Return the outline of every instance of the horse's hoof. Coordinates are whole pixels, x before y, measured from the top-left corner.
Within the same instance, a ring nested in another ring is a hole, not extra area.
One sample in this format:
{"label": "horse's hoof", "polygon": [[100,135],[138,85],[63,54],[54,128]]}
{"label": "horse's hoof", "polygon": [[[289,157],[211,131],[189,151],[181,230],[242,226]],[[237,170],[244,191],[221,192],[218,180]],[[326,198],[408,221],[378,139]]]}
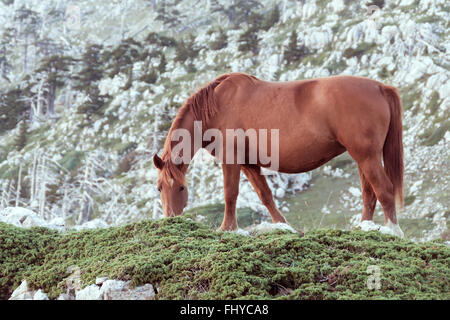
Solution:
{"label": "horse's hoof", "polygon": [[389,220],[387,224],[385,226],[381,226],[376,224],[371,220],[364,220],[359,223],[358,227],[363,231],[370,231],[374,230],[378,231],[383,234],[387,234],[399,237],[399,238],[403,238],[404,237],[404,233],[403,232],[398,225],[393,223]]}
{"label": "horse's hoof", "polygon": [[395,224],[388,220],[388,224],[387,222],[386,227],[388,227],[390,229],[394,236],[396,236],[400,238],[404,238],[404,234],[402,230],[401,229],[398,224]]}

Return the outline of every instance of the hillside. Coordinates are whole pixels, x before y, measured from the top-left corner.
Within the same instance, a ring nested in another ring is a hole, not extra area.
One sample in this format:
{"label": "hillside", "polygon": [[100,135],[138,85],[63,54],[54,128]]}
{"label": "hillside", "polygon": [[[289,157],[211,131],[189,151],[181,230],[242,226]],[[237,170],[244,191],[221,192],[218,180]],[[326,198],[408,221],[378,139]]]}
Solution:
{"label": "hillside", "polygon": [[[31,288],[40,289],[53,298],[66,291],[66,280],[75,266],[80,269],[82,287],[95,283],[96,277],[107,277],[111,279],[130,280],[132,287],[150,283],[157,288],[156,299],[430,299],[449,299],[450,285],[450,248],[439,241],[418,244],[373,232],[326,230],[315,230],[301,237],[297,234],[284,231],[255,234],[251,237],[232,233],[217,232],[188,218],[172,218],[155,221],[146,221],[113,228],[76,232],[60,233],[43,228],[24,229],[0,223],[0,298],[6,299],[25,278]],[[375,269],[379,271],[379,288],[370,286]]]}
{"label": "hillside", "polygon": [[[48,222],[62,219],[67,226],[81,226],[93,221],[113,226],[149,219],[159,219],[162,213],[156,185],[157,172],[150,161],[154,153],[160,152],[170,124],[179,107],[198,87],[224,73],[245,72],[265,80],[282,81],[347,74],[369,77],[398,87],[402,97],[405,153],[405,209],[399,213],[400,225],[409,239],[420,241],[435,239],[449,240],[449,128],[450,92],[449,53],[450,7],[446,0],[396,0],[376,1],[318,0],[296,1],[203,0],[193,7],[191,0],[146,1],[142,0],[120,2],[85,0],[75,2],[42,0],[0,1],[0,210],[14,205],[31,209]],[[362,207],[357,166],[345,154],[313,172],[291,175],[274,173],[269,179],[277,204],[292,225],[306,231],[320,228],[351,229],[357,224]],[[187,178],[190,195],[188,210],[200,219],[214,220],[223,208],[223,182],[220,167],[211,160],[201,161],[196,157],[191,165]],[[247,225],[268,219],[268,213],[246,179],[242,176],[237,210]],[[375,218],[379,224],[382,218],[379,206]]]}

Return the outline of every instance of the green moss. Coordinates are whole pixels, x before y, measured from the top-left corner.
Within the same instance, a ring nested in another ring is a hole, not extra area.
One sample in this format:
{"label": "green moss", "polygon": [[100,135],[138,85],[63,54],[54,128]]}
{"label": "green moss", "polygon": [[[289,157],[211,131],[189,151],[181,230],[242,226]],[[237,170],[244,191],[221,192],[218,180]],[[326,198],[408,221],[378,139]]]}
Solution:
{"label": "green moss", "polygon": [[439,94],[437,91],[433,91],[430,101],[427,106],[428,110],[429,110],[431,115],[434,115],[439,109]]}
{"label": "green moss", "polygon": [[[30,132],[27,141],[27,146],[33,145],[36,144],[40,145],[42,147],[47,146],[50,142],[48,138],[48,132],[50,129],[50,125],[46,124],[45,124],[34,130]],[[24,148],[27,149],[27,147]]]}
{"label": "green moss", "polygon": [[414,84],[407,86],[399,90],[400,96],[401,96],[402,106],[404,110],[408,110],[412,109],[414,105],[419,105],[422,99],[421,94],[421,93],[417,88],[415,84]]}
{"label": "green moss", "polygon": [[419,137],[422,139],[422,144],[426,146],[432,146],[436,144],[444,137],[446,132],[450,129],[450,121],[448,120],[441,124],[436,128],[431,128]]}
{"label": "green moss", "polygon": [[[186,211],[186,213],[191,214],[195,217],[201,216],[206,220],[202,221],[213,228],[217,228],[221,225],[223,218],[223,214],[226,206],[222,203],[217,203],[194,208]],[[237,208],[237,214],[238,224],[240,228],[245,228],[256,223],[260,223],[262,220],[262,215],[253,211],[249,208]]]}
{"label": "green moss", "polygon": [[329,51],[328,53],[326,50],[321,52],[320,53],[308,56],[303,59],[302,64],[306,65],[309,61],[313,66],[322,66],[325,62],[329,55]]}
{"label": "green moss", "polygon": [[441,19],[439,16],[431,15],[427,15],[429,16],[423,16],[417,19],[416,23],[436,23],[442,20]]}
{"label": "green moss", "polygon": [[[147,221],[119,227],[78,232],[60,233],[41,228],[23,229],[0,223],[0,298],[6,299],[22,280],[27,279],[31,288],[41,288],[53,298],[64,291],[69,266],[80,267],[83,285],[93,284],[97,275],[132,281],[133,286],[148,283],[159,283],[158,299],[269,299],[273,298],[310,299],[449,299],[450,285],[450,249],[441,243],[433,242],[418,244],[373,232],[352,232],[336,230],[318,230],[307,233],[305,237],[290,233],[276,232],[251,238],[232,233],[220,233],[184,217]],[[381,289],[369,290],[366,285],[369,275],[366,270],[371,264],[380,267]]]}
{"label": "green moss", "polygon": [[404,6],[400,6],[400,9],[405,12],[411,14],[416,12],[417,11],[420,0],[415,0],[412,4]]}
{"label": "green moss", "polygon": [[19,169],[18,167],[13,167],[6,163],[4,163],[4,164],[0,166],[0,179],[13,179],[17,177]]}
{"label": "green moss", "polygon": [[404,205],[407,206],[411,204],[416,200],[416,196],[412,195],[408,195],[410,196],[406,196],[404,200]]}
{"label": "green moss", "polygon": [[346,62],[342,60],[333,60],[332,62],[328,63],[327,68],[331,75],[336,75],[341,73],[347,66]]}
{"label": "green moss", "polygon": [[356,48],[348,48],[344,51],[343,56],[348,59],[353,57],[357,57],[358,59],[363,55],[374,49],[375,49],[376,45],[375,43],[368,43],[364,42],[359,44]]}
{"label": "green moss", "polygon": [[73,150],[69,152],[61,159],[60,164],[62,167],[68,171],[70,171],[76,169],[81,163],[82,158],[83,160],[84,155],[82,152]]}
{"label": "green moss", "polygon": [[170,128],[172,124],[172,121],[165,121],[167,122],[161,123],[158,127],[158,131],[168,131]]}

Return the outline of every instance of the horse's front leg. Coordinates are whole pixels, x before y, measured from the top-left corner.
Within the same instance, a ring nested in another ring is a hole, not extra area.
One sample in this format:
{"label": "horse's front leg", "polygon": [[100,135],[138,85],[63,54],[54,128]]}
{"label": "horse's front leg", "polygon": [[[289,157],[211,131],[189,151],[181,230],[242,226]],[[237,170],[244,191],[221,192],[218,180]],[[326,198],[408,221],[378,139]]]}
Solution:
{"label": "horse's front leg", "polygon": [[271,216],[273,223],[286,223],[286,220],[276,207],[273,197],[272,193],[267,183],[265,176],[260,174],[260,167],[252,165],[242,166],[242,171],[247,177],[250,182],[258,195],[261,201],[267,208]]}
{"label": "horse's front leg", "polygon": [[221,226],[218,230],[226,231],[235,230],[238,228],[236,214],[236,202],[239,191],[240,169],[240,165],[233,165],[223,164],[222,166],[224,181],[225,212],[223,221]]}

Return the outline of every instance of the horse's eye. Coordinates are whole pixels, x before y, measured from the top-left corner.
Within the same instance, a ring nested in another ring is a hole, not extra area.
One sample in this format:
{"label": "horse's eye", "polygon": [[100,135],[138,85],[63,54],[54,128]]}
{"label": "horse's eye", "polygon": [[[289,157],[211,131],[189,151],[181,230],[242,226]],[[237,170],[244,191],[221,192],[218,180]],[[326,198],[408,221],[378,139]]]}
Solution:
{"label": "horse's eye", "polygon": [[179,190],[180,192],[184,190],[186,188],[183,186],[181,186]]}

